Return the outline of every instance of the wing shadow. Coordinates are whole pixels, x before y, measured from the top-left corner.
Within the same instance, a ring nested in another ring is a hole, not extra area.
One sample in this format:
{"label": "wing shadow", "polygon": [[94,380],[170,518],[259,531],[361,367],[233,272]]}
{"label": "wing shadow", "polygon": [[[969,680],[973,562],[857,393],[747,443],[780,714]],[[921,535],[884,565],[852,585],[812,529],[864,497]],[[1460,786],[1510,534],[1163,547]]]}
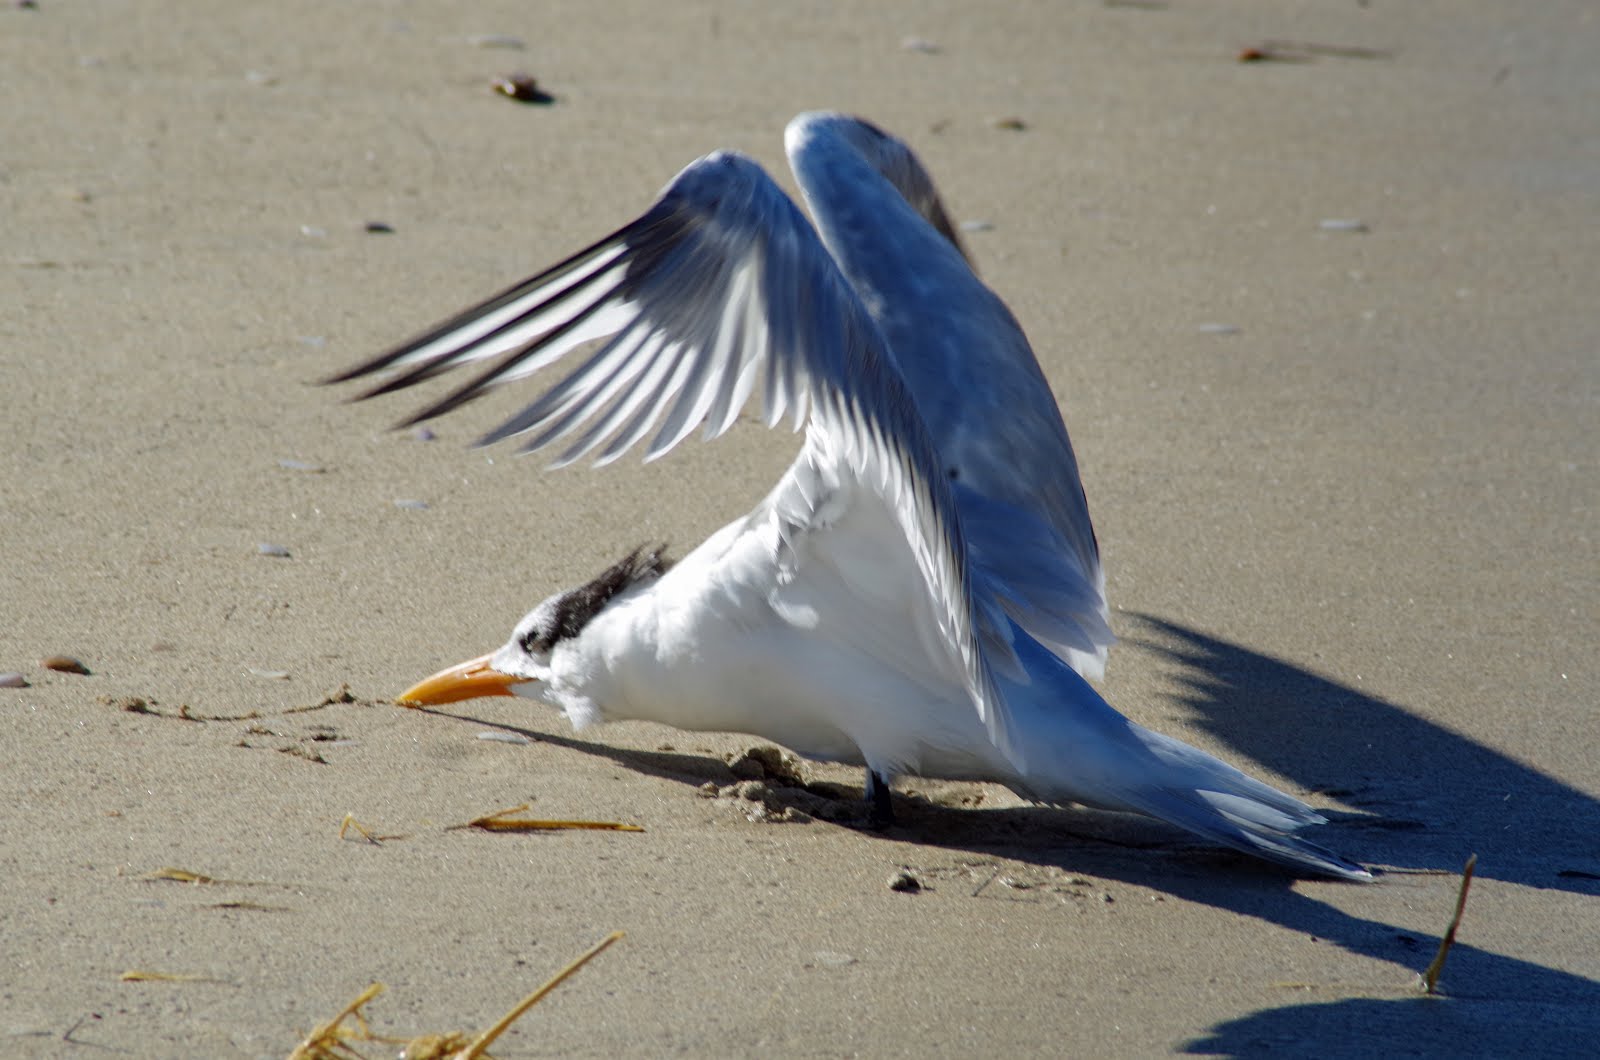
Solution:
{"label": "wing shadow", "polygon": [[1375,1056],[1493,1056],[1588,1057],[1600,1030],[1600,1013],[1592,995],[1564,1000],[1526,999],[1486,999],[1470,1001],[1448,998],[1353,998],[1318,1004],[1294,1005],[1262,1010],[1218,1025],[1208,1036],[1180,1044],[1176,1050],[1185,1054],[1245,1058],[1313,1055],[1328,1060],[1368,1060]]}
{"label": "wing shadow", "polygon": [[1318,839],[1359,860],[1456,871],[1471,852],[1480,854],[1478,875],[1533,887],[1600,895],[1600,803],[1584,792],[1478,742],[1421,718],[1400,706],[1245,647],[1156,616],[1131,613],[1137,630],[1124,642],[1152,654],[1173,670],[1181,701],[1198,719],[1198,724],[1226,746],[1359,813],[1332,813],[1333,824],[1318,831]]}

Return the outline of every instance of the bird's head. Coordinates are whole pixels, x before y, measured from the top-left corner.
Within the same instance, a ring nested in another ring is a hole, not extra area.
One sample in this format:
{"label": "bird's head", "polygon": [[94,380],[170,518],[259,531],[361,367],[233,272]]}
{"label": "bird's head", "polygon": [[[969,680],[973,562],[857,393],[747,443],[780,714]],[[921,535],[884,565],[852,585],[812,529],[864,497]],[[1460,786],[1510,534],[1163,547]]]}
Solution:
{"label": "bird's head", "polygon": [[662,547],[648,549],[637,548],[584,585],[549,596],[520,620],[509,640],[498,650],[435,673],[401,694],[396,701],[406,706],[435,705],[494,695],[518,695],[544,700],[539,687],[551,680],[553,660],[559,645],[576,641],[595,618],[630,589],[656,580],[671,566]]}

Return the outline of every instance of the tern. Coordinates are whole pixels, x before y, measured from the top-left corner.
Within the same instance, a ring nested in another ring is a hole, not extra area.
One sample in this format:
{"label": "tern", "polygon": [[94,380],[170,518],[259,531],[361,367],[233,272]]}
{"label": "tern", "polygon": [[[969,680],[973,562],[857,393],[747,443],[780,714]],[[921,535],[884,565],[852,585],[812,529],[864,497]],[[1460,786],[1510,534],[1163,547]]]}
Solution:
{"label": "tern", "polygon": [[447,413],[494,387],[531,376],[580,347],[590,351],[573,370],[479,444],[525,435],[524,453],[567,442],[554,464],[613,461],[653,432],[644,459],[657,459],[702,425],[707,439],[724,434],[759,387],[766,425],[789,419],[805,438],[796,460],[761,503],[673,564],[658,550],[635,550],[585,585],[552,595],[526,614],[500,649],[432,676],[402,695],[401,702],[438,704],[484,695],[522,695],[559,709],[577,729],[608,720],[645,719],[685,729],[741,732],[772,740],[812,759],[864,765],[874,822],[890,819],[889,783],[902,774],[1003,783],[1028,800],[1148,814],[1210,840],[1305,872],[1369,880],[1367,870],[1295,834],[1324,819],[1304,803],[1189,745],[1137,725],[1113,709],[1084,677],[1100,675],[1111,642],[1098,549],[1071,444],[1053,395],[1015,317],[974,272],[927,171],[905,143],[852,116],[811,112],[787,125],[785,150],[816,226],[754,161],[733,151],[709,154],[680,171],[643,215],[573,256],[328,382],[391,372],[361,399],[392,392],[471,363],[478,373],[401,426]]}

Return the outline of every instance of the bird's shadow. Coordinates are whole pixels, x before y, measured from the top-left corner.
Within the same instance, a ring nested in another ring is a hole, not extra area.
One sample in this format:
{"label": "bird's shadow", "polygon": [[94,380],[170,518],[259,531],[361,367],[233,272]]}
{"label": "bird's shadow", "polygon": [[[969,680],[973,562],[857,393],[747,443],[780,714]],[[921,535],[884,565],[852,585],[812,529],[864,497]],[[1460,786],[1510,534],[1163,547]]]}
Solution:
{"label": "bird's shadow", "polygon": [[[1332,820],[1312,838],[1364,863],[1456,872],[1471,852],[1479,854],[1478,877],[1600,896],[1600,801],[1565,783],[1400,706],[1271,656],[1156,616],[1126,612],[1121,617],[1135,626],[1118,650],[1143,655],[1168,672],[1193,723],[1244,760],[1265,763],[1300,788],[1336,801],[1348,809],[1322,811]],[[1134,861],[1173,858],[1255,867],[1253,860],[1198,845],[1174,829],[1130,815],[1030,807],[989,810],[955,809],[912,796],[896,795],[897,838],[989,852],[1089,871],[1107,857]],[[539,741],[607,758],[636,771],[692,785],[733,782],[725,763],[705,755],[615,747],[585,739],[513,726],[432,708],[428,713],[504,728]],[[839,795],[839,785],[817,784],[812,791]],[[1276,868],[1257,873],[1284,878]]]}
{"label": "bird's shadow", "polygon": [[[1329,844],[1363,860],[1425,869],[1458,869],[1470,853],[1479,853],[1477,875],[1527,887],[1600,896],[1600,801],[1566,783],[1399,706],[1267,655],[1156,616],[1137,614],[1131,644],[1173,669],[1182,702],[1216,740],[1357,812],[1329,813],[1332,823],[1322,830]],[[1208,1035],[1182,1044],[1182,1051],[1202,1055],[1255,1056],[1309,1053],[1320,1056],[1433,1055],[1470,1049],[1475,1055],[1588,1055],[1600,1027],[1600,982],[1561,970],[1460,943],[1449,954],[1448,999],[1408,996],[1353,998],[1266,1008],[1214,1026]],[[1436,939],[1421,940],[1383,923],[1356,917],[1287,890],[1272,896],[1249,888],[1229,907],[1335,943],[1354,952],[1414,969],[1430,958]],[[1177,878],[1169,888],[1209,902],[1217,899],[1216,879]]]}
{"label": "bird's shadow", "polygon": [[1478,875],[1526,886],[1600,895],[1600,800],[1522,762],[1425,719],[1403,707],[1245,647],[1156,616],[1130,613],[1136,631],[1123,643],[1155,656],[1158,664],[1171,669],[1181,700],[1204,730],[1245,758],[1267,764],[1307,790],[1337,801],[1354,812],[1327,812],[1333,822],[1315,837],[1362,861],[1441,870],[1458,870],[1470,853],[1479,853]]}
{"label": "bird's shadow", "polygon": [[[1390,702],[1229,641],[1156,616],[1124,613],[1135,627],[1121,650],[1144,654],[1169,671],[1192,718],[1221,744],[1344,806],[1314,838],[1351,858],[1401,871],[1458,871],[1469,853],[1479,853],[1478,876],[1526,886],[1600,896],[1600,803],[1580,790]],[[1391,925],[1354,916],[1294,890],[1284,870],[1194,842],[1172,828],[1131,815],[1034,807],[955,809],[918,796],[896,795],[893,838],[1122,881],[1263,920],[1396,966],[1398,984],[1428,961],[1437,939],[1420,939]],[[1580,1039],[1600,1035],[1600,982],[1459,942],[1450,955],[1451,1000],[1397,996],[1269,1008],[1214,1027],[1209,1036],[1180,1045],[1191,1053],[1244,1056],[1308,1048],[1321,1057],[1414,1047],[1426,1053],[1430,1039],[1545,1055],[1560,1055]],[[619,748],[542,731],[513,729],[535,739],[610,759],[634,770],[696,786],[733,779],[723,761],[701,755]],[[839,793],[834,785],[813,785],[800,799]]]}
{"label": "bird's shadow", "polygon": [[[1592,1057],[1600,1019],[1593,990],[1548,1000],[1529,997],[1461,999],[1419,996],[1388,998],[1361,997],[1264,1009],[1215,1025],[1207,1035],[1177,1044],[1175,1051],[1195,1055],[1254,1058],[1308,1056],[1337,1060],[1385,1056]],[[1489,968],[1456,968],[1459,955],[1451,954],[1453,979],[1470,970],[1493,971]]]}

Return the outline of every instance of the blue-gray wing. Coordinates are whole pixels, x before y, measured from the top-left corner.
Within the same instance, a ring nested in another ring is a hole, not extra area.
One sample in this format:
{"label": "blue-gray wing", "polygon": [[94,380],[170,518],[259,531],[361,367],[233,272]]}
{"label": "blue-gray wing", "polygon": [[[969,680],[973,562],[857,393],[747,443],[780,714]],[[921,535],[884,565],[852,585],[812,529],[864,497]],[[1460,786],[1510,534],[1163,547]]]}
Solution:
{"label": "blue-gray wing", "polygon": [[845,114],[815,113],[796,116],[785,133],[788,156],[824,244],[886,338],[896,371],[914,399],[949,476],[957,480],[956,498],[973,558],[995,585],[1011,618],[1080,673],[1098,678],[1114,638],[1110,629],[1098,548],[1075,457],[1057,402],[1022,330],[1005,303],[979,279],[963,252],[931,177],[909,146],[868,122]]}
{"label": "blue-gray wing", "polygon": [[532,375],[588,341],[607,340],[540,398],[482,439],[484,444],[525,434],[524,452],[564,444],[557,465],[594,455],[599,464],[615,459],[652,433],[645,459],[663,455],[703,422],[707,438],[723,434],[759,385],[769,426],[790,414],[796,427],[807,423],[894,512],[928,588],[943,641],[955,650],[974,705],[1000,750],[1015,759],[1009,719],[994,682],[994,666],[1019,674],[1004,609],[970,559],[951,489],[918,411],[889,358],[880,331],[796,206],[752,160],[734,153],[716,153],[687,166],[642,217],[561,263],[330,382],[391,370],[396,374],[363,397],[390,392],[462,365],[479,363],[480,373],[406,422],[414,423],[443,414],[496,386]]}

